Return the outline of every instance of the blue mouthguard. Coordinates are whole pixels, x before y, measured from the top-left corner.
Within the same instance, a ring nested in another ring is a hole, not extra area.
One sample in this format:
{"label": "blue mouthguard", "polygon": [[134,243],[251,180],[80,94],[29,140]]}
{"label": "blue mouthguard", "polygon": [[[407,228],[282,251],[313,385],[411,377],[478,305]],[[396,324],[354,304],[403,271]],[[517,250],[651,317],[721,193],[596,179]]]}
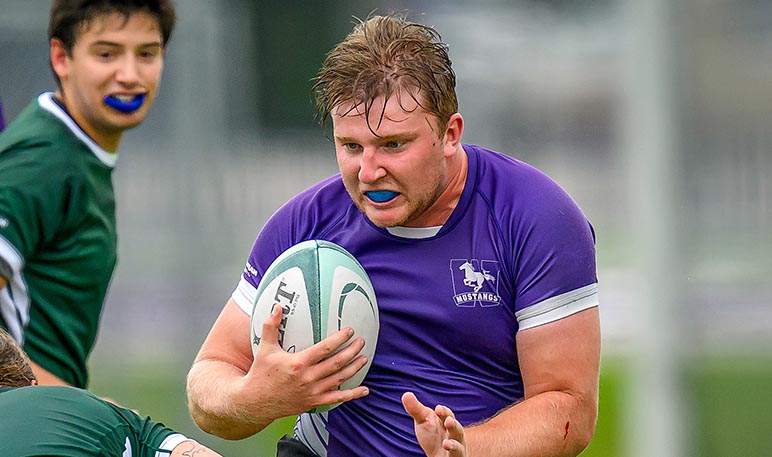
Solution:
{"label": "blue mouthguard", "polygon": [[379,190],[377,191],[369,191],[364,193],[371,199],[376,202],[385,202],[395,198],[399,193],[387,190]]}
{"label": "blue mouthguard", "polygon": [[137,110],[141,107],[144,102],[145,98],[145,94],[140,94],[135,96],[133,100],[129,102],[125,102],[113,96],[108,96],[104,98],[104,102],[109,106],[114,109],[124,113],[129,113],[133,112]]}

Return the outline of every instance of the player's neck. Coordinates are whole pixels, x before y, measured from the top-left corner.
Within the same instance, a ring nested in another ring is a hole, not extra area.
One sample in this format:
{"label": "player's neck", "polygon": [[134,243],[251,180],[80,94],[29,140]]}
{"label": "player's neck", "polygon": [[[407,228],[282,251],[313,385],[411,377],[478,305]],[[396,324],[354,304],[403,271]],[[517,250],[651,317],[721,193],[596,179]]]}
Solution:
{"label": "player's neck", "polygon": [[105,151],[111,153],[117,152],[119,146],[122,138],[123,131],[113,132],[102,132],[98,129],[92,126],[81,113],[70,108],[62,94],[61,90],[57,90],[52,98],[55,103],[77,124],[80,129],[100,147]]}
{"label": "player's neck", "polygon": [[468,159],[467,154],[463,147],[459,144],[455,154],[448,162],[448,182],[441,194],[430,208],[425,212],[423,216],[404,226],[406,227],[437,227],[445,224],[457,206],[465,187],[468,170]]}

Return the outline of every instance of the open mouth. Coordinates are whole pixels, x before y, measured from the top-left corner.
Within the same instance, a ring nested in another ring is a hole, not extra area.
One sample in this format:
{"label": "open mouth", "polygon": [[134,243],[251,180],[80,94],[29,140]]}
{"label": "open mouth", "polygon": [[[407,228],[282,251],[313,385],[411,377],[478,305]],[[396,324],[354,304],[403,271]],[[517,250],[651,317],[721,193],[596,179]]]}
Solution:
{"label": "open mouth", "polygon": [[397,192],[386,190],[378,190],[376,191],[368,191],[364,193],[369,199],[377,203],[384,203],[392,200],[400,194]]}
{"label": "open mouth", "polygon": [[104,103],[115,110],[125,113],[130,113],[139,109],[144,102],[146,94],[129,95],[111,95],[104,98]]}

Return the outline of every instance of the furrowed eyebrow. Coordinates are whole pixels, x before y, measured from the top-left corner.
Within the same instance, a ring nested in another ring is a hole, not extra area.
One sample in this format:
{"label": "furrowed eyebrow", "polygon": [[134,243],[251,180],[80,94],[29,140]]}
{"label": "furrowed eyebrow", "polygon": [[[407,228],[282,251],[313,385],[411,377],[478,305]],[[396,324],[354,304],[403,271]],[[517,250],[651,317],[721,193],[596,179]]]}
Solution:
{"label": "furrowed eyebrow", "polygon": [[410,133],[406,133],[408,134],[390,135],[379,137],[379,142],[383,143],[395,141],[400,142],[409,141],[415,139],[417,135]]}
{"label": "furrowed eyebrow", "polygon": [[[401,142],[411,141],[417,138],[418,134],[411,132],[403,132],[405,133],[389,134],[391,135],[379,136],[374,140],[381,144],[394,141]],[[351,143],[355,143],[359,144],[361,142],[356,139],[344,136],[335,136],[334,139],[337,142],[342,144]]]}

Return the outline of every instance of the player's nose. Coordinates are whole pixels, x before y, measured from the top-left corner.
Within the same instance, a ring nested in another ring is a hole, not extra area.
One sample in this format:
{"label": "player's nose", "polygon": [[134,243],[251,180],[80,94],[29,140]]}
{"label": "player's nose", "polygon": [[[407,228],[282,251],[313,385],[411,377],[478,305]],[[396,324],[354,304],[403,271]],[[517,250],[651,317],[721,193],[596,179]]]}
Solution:
{"label": "player's nose", "polygon": [[365,149],[361,156],[360,166],[358,176],[361,183],[373,183],[386,176],[386,171],[380,162],[379,154],[374,149]]}

